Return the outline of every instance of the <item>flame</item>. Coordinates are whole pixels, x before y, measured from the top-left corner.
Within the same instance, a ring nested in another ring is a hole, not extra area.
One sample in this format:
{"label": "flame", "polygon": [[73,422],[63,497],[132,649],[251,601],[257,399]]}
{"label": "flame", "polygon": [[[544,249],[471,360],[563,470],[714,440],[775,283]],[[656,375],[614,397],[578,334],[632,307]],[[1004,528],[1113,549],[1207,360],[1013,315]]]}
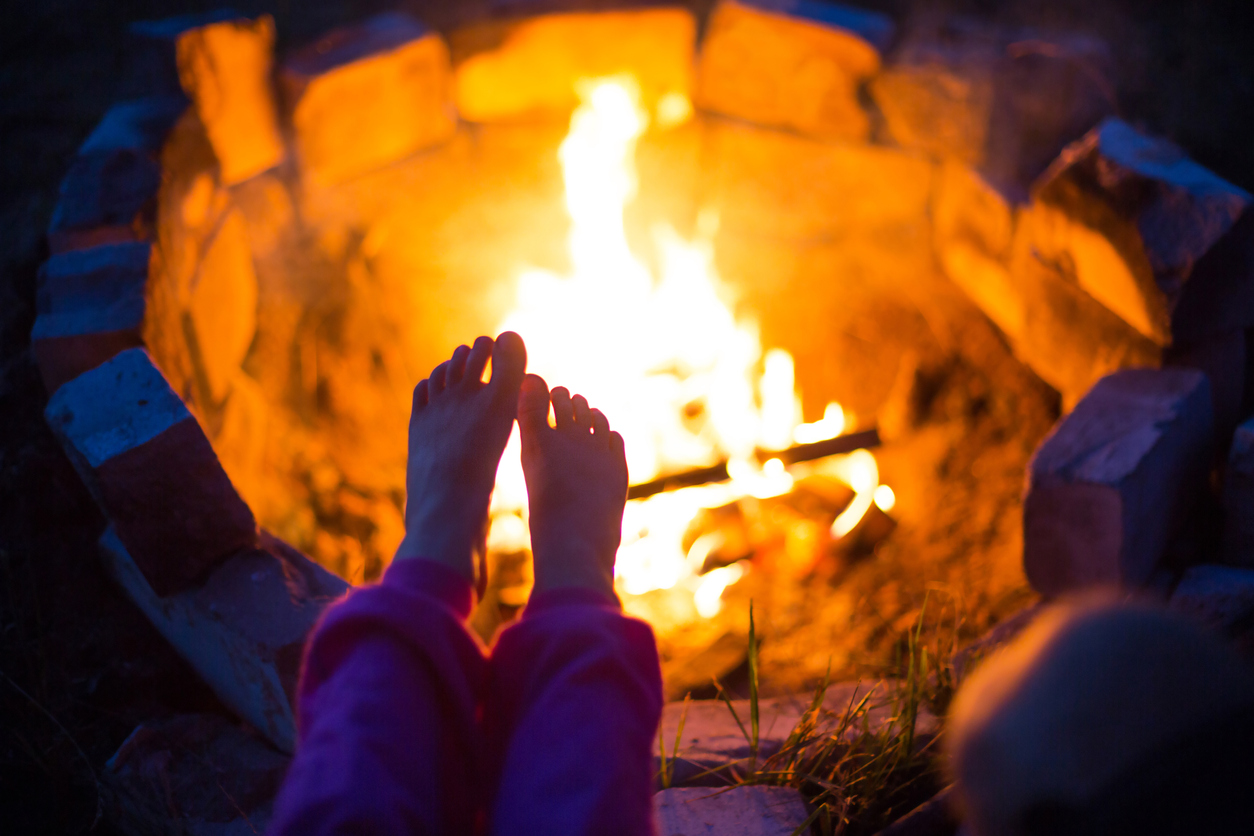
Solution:
{"label": "flame", "polygon": [[[700,575],[705,557],[718,544],[704,537],[685,554],[682,537],[697,513],[748,496],[764,498],[788,492],[794,481],[779,458],[757,465],[755,449],[781,450],[796,442],[834,437],[844,429],[847,417],[838,404],[830,404],[821,422],[801,424],[792,357],[780,348],[762,352],[755,324],[736,319],[713,263],[712,237],[718,220],[707,213],[698,220],[698,237],[687,241],[667,225],[652,230],[660,267],[656,275],[629,250],[622,210],[636,192],[634,148],[652,119],[641,107],[638,86],[630,76],[581,83],[580,102],[559,152],[571,225],[568,243],[572,270],[568,276],[531,268],[518,275],[516,306],[499,328],[520,332],[528,345],[529,369],[588,398],[624,437],[632,483],[646,481],[663,472],[728,460],[729,482],[664,493],[627,504],[615,580],[625,598],[655,590],[681,588],[691,592],[696,611],[705,618],[717,614],[723,590],[741,578],[746,569],[731,565]],[[489,542],[503,550],[526,548],[526,497],[515,431],[498,473]],[[848,463],[834,465],[857,491],[855,502],[869,503],[879,481],[873,458],[867,453],[839,458]],[[664,129],[690,118],[691,102],[663,97],[652,121]]]}

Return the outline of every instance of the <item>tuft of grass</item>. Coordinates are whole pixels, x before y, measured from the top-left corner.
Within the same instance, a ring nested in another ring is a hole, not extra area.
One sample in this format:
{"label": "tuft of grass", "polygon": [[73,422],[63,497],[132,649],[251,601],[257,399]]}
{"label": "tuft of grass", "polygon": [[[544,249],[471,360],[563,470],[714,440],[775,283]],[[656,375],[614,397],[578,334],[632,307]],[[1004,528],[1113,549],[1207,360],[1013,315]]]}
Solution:
{"label": "tuft of grass", "polygon": [[691,693],[685,696],[683,710],[677,728],[672,754],[668,760],[665,745],[663,727],[659,724],[658,739],[661,763],[659,777],[663,789],[669,789],[672,784],[674,768],[674,764],[678,757],[689,707],[691,703]]}
{"label": "tuft of grass", "polygon": [[[874,686],[861,695],[856,690],[843,710],[835,713],[824,706],[830,683],[831,665],[807,707],[779,750],[759,763],[758,732],[759,670],[751,604],[749,647],[750,725],[746,729],[724,689],[715,681],[719,693],[751,748],[749,761],[732,765],[725,771],[733,785],[757,784],[795,787],[808,799],[814,811],[793,836],[815,831],[825,836],[858,836],[876,833],[940,790],[940,771],[936,754],[939,735],[924,739],[917,733],[921,709],[947,706],[955,683],[940,638],[931,650],[921,642],[928,603],[926,597],[915,624],[905,637],[904,658],[899,660],[900,677],[883,686]],[[890,707],[887,719],[877,720],[884,707]]]}

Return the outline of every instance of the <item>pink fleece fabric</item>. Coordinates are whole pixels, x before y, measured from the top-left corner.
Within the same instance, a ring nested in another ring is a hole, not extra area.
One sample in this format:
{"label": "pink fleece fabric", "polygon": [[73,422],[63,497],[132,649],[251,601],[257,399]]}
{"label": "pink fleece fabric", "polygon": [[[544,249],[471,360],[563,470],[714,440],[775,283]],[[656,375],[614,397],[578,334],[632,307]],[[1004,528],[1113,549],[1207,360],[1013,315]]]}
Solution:
{"label": "pink fleece fabric", "polygon": [[564,589],[533,596],[521,619],[501,634],[490,654],[465,626],[474,600],[470,583],[454,571],[428,560],[395,561],[379,584],[356,589],[326,613],[307,646],[298,695],[298,747],[268,831],[273,836],[335,834],[596,834],[651,835],[652,747],[662,705],[660,670],[652,631],[646,623],[622,615],[616,601],[591,590]]}

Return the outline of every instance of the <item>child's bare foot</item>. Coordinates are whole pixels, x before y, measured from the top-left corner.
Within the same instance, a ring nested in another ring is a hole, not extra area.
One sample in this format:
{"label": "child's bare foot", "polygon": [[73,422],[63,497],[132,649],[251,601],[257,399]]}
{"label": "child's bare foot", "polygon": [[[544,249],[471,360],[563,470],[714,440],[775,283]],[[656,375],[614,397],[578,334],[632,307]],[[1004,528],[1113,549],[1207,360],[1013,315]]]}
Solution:
{"label": "child's bare foot", "polygon": [[[522,447],[522,463],[528,491],[532,547],[535,561],[535,592],[564,587],[586,587],[613,595],[613,566],[621,537],[622,516],[629,484],[622,437],[610,431],[607,419],[578,394],[572,399],[567,389],[558,386],[550,394],[543,378],[529,374],[523,379],[518,408]],[[554,411],[556,428],[547,425],[550,401]]]}
{"label": "child's bare foot", "polygon": [[[480,336],[472,348],[462,345],[415,388],[409,432],[409,455],[407,468],[406,535],[396,555],[397,559],[422,558],[443,563],[475,582],[476,557],[482,557],[489,502],[499,461],[510,434],[518,403],[518,395],[526,364],[526,351],[521,337],[506,331],[495,340]],[[480,380],[490,357],[492,361],[491,380],[485,384]]]}

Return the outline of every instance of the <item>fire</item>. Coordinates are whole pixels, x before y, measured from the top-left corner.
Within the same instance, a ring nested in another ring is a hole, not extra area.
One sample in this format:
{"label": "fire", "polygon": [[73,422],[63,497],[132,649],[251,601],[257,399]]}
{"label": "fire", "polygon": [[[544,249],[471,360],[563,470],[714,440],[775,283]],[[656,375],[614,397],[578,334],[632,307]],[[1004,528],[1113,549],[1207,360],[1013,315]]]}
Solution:
{"label": "fire", "polygon": [[[588,398],[624,437],[632,484],[669,472],[728,460],[729,482],[662,493],[627,505],[615,581],[629,608],[630,597],[661,589],[687,589],[696,613],[706,618],[718,613],[722,592],[748,570],[738,564],[700,574],[712,543],[701,537],[685,554],[682,537],[698,512],[750,496],[765,498],[788,492],[794,479],[778,458],[759,465],[754,453],[834,437],[844,430],[848,418],[838,404],[830,404],[821,422],[802,424],[791,355],[779,348],[763,352],[754,323],[736,319],[713,263],[712,237],[718,220],[708,215],[699,218],[696,240],[686,240],[666,224],[652,230],[660,267],[656,276],[629,248],[622,211],[636,193],[634,146],[651,123],[632,77],[616,77],[583,83],[569,132],[559,151],[571,224],[568,242],[572,270],[569,276],[531,268],[518,275],[516,307],[499,326],[522,334],[529,348],[529,369]],[[500,550],[526,548],[526,498],[515,433],[498,473],[489,543]],[[833,459],[827,468],[857,491],[855,499],[833,526],[849,531],[873,501],[892,495],[880,491],[874,457],[863,452]],[[652,121],[664,129],[691,115],[689,102],[662,100]]]}

